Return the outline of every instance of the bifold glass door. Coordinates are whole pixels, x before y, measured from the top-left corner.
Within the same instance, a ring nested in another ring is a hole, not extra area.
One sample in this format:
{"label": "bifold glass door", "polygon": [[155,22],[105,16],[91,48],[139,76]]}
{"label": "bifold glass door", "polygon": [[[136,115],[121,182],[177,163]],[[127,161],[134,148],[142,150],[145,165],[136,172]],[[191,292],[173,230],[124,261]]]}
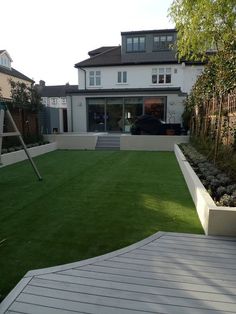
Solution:
{"label": "bifold glass door", "polygon": [[106,127],[108,132],[123,132],[123,99],[121,98],[109,98],[107,99],[106,108],[106,116],[107,120],[106,123]]}
{"label": "bifold glass door", "polygon": [[108,98],[91,98],[87,99],[88,125],[88,132],[124,132],[129,133],[132,125],[138,116],[141,116],[143,113],[143,97],[113,97]]}
{"label": "bifold glass door", "polygon": [[91,132],[104,132],[105,130],[105,99],[89,99],[88,102],[88,131]]}

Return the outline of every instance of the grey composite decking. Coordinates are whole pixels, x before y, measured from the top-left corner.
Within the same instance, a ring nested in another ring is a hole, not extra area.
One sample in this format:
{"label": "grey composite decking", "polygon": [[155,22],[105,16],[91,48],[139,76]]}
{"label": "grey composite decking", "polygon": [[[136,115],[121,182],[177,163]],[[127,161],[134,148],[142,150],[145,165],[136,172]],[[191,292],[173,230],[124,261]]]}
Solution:
{"label": "grey composite decking", "polygon": [[91,313],[112,314],[116,313],[129,314],[154,313],[187,314],[205,314],[236,313],[236,238],[212,237],[197,235],[159,232],[154,235],[142,241],[123,249],[105,255],[75,263],[41,270],[31,271],[25,276],[2,303],[0,307],[0,313],[32,313],[36,314],[71,313]]}

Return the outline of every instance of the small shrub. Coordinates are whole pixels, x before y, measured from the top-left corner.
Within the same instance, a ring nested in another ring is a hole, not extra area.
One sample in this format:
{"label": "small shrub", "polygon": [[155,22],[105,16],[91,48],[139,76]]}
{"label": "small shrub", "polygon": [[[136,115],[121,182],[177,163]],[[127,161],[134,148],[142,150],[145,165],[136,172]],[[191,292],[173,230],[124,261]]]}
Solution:
{"label": "small shrub", "polygon": [[227,193],[226,188],[223,186],[219,186],[216,190],[216,196],[219,198],[225,194]]}
{"label": "small shrub", "polygon": [[220,205],[225,206],[230,206],[231,202],[231,198],[230,195],[226,194],[225,194],[220,198],[219,203]]}
{"label": "small shrub", "polygon": [[181,144],[180,146],[187,160],[188,161],[206,189],[216,203],[217,205],[226,206],[236,206],[236,182],[233,182],[231,178],[220,170],[208,160],[205,156],[198,152],[195,148],[188,144]]}

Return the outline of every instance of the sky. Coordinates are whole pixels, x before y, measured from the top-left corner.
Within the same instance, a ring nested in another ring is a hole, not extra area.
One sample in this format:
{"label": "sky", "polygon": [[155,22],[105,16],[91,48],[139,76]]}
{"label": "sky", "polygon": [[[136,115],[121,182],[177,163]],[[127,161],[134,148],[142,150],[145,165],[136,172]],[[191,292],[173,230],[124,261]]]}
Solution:
{"label": "sky", "polygon": [[121,31],[129,31],[172,28],[175,26],[167,16],[172,0],[73,0],[2,0],[0,4],[1,15],[0,20],[0,27],[1,31],[0,40],[0,50],[6,49],[13,60],[12,67],[16,69],[35,81],[37,83],[41,80],[45,81],[47,85],[62,85],[67,83],[72,84],[78,84],[77,70],[73,67],[77,63],[88,58],[88,51],[95,49],[101,46],[121,45]]}

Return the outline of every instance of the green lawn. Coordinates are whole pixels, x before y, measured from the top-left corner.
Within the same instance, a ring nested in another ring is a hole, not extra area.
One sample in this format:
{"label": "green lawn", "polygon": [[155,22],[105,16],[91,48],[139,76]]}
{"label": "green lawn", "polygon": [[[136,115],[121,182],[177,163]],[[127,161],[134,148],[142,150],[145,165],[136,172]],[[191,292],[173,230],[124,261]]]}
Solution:
{"label": "green lawn", "polygon": [[173,153],[165,152],[161,153],[156,152],[68,151],[57,151],[35,159],[44,181],[37,181],[28,161],[23,162],[0,169],[0,293],[3,298],[17,283],[27,271],[76,261],[109,252],[136,242],[160,230],[180,232],[199,233],[203,232],[192,201]]}

